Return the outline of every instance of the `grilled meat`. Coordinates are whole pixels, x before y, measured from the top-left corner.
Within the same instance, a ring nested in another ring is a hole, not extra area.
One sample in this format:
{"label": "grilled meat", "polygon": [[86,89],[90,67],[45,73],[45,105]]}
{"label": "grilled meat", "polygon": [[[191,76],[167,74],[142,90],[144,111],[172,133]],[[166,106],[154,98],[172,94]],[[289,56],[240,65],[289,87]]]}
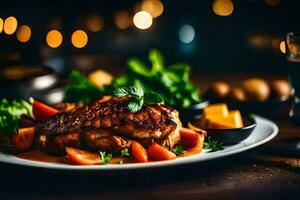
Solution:
{"label": "grilled meat", "polygon": [[[49,120],[38,124],[36,128],[39,135],[38,144],[41,150],[55,149],[59,152],[64,151],[64,146],[69,146],[78,147],[82,146],[94,150],[99,150],[118,151],[130,147],[132,141],[136,140],[147,146],[152,142],[156,142],[169,149],[178,143],[180,139],[179,130],[181,126],[177,111],[164,105],[144,105],[142,109],[136,113],[132,113],[128,110],[127,105],[129,100],[127,97],[115,98],[108,98],[99,100],[89,105],[80,107],[74,111],[66,113],[61,113]],[[56,152],[51,150],[50,152]]]}

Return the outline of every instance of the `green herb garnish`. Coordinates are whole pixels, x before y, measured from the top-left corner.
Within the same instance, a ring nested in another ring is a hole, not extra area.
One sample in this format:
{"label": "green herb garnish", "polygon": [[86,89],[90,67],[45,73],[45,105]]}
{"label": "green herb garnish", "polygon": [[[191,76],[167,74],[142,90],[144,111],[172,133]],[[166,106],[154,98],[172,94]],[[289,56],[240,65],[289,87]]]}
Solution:
{"label": "green herb garnish", "polygon": [[130,153],[128,149],[123,149],[125,150],[121,150],[121,156],[124,157],[129,157],[130,155]]}
{"label": "green herb garnish", "polygon": [[126,75],[116,78],[113,83],[114,87],[126,86],[131,85],[142,87],[146,91],[156,91],[163,96],[167,105],[183,107],[189,107],[202,101],[201,100],[198,89],[195,85],[193,85],[189,77],[191,71],[189,65],[183,63],[179,63],[166,67],[163,56],[159,51],[155,50],[151,50],[149,53],[149,59],[151,63],[150,67],[145,64],[137,58],[132,58],[128,60],[127,65],[127,71]]}
{"label": "green herb garnish", "polygon": [[212,140],[209,136],[204,143],[204,147],[205,149],[209,149],[210,151],[208,152],[215,152],[221,150],[223,150],[224,149],[222,145],[223,145],[223,143],[219,141],[215,140]]}
{"label": "green herb garnish", "polygon": [[176,145],[176,147],[172,149],[172,153],[173,152],[177,155],[182,155],[186,153],[185,149],[184,151],[183,148],[183,147],[178,145],[177,147]]}
{"label": "green herb garnish", "polygon": [[18,128],[20,121],[22,115],[25,115],[32,116],[31,112],[32,108],[31,104],[23,100],[16,101],[18,100],[9,101],[3,98],[0,102],[0,135],[11,135],[15,133],[18,129]]}
{"label": "green herb garnish", "polygon": [[122,87],[118,88],[114,91],[114,95],[118,97],[122,97],[126,96],[131,98],[131,99],[127,106],[130,112],[136,112],[140,110],[143,106],[144,102],[146,102],[149,104],[163,103],[163,99],[161,95],[155,92],[151,91],[145,93],[143,89],[141,87],[135,86],[129,86],[127,87]]}
{"label": "green herb garnish", "polygon": [[100,156],[100,157],[102,164],[106,164],[110,162],[112,158],[112,154],[111,153],[107,154],[105,151],[101,151],[99,152]]}

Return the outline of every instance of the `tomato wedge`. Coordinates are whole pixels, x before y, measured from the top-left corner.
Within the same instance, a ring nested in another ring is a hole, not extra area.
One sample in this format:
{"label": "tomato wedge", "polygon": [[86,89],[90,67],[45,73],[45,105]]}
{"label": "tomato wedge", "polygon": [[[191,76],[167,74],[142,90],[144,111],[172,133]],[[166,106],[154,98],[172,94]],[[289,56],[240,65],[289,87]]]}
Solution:
{"label": "tomato wedge", "polygon": [[32,111],[34,116],[37,120],[45,120],[50,118],[54,116],[58,113],[58,110],[55,109],[51,107],[36,100],[34,100],[33,105]]}
{"label": "tomato wedge", "polygon": [[203,134],[199,134],[199,139],[197,145],[193,147],[189,148],[188,153],[188,154],[192,155],[198,153],[200,153],[203,149],[204,137],[206,136]]}
{"label": "tomato wedge", "polygon": [[29,127],[27,128],[23,128],[19,129],[17,134],[15,134],[12,138],[12,145],[15,152],[20,153],[24,152],[28,150],[29,150],[33,143],[35,131],[35,128],[33,127]]}
{"label": "tomato wedge", "polygon": [[186,147],[194,147],[198,144],[200,135],[196,132],[190,129],[185,128],[181,128],[180,130],[180,134],[181,144]]}
{"label": "tomato wedge", "polygon": [[156,143],[154,143],[150,145],[147,150],[147,153],[150,160],[156,161],[171,160],[176,158],[176,154],[168,150]]}
{"label": "tomato wedge", "polygon": [[135,141],[132,144],[131,149],[132,155],[134,159],[138,162],[147,162],[148,160],[147,152],[145,148],[139,143]]}
{"label": "tomato wedge", "polygon": [[66,151],[68,159],[70,160],[72,164],[77,165],[94,165],[101,164],[101,160],[99,155],[94,153],[89,152],[87,151],[74,148],[70,147],[66,147]]}

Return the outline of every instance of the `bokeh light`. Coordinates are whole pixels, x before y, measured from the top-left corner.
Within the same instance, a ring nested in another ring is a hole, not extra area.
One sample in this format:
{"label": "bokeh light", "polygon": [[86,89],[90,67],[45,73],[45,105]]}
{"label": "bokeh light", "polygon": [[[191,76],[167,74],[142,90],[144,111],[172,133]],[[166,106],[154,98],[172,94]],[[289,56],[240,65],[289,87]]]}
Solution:
{"label": "bokeh light", "polygon": [[285,54],[286,52],[286,48],[285,41],[281,41],[279,47],[280,51]]}
{"label": "bokeh light", "polygon": [[152,17],[148,12],[144,11],[140,11],[136,13],[133,18],[133,22],[136,27],[143,30],[150,28],[153,22]]}
{"label": "bokeh light", "polygon": [[0,18],[0,34],[3,30],[3,20],[4,19]]}
{"label": "bokeh light", "polygon": [[19,41],[23,43],[25,43],[29,41],[31,37],[31,30],[29,26],[25,25],[21,25],[21,27],[20,25],[16,33],[16,36],[18,40]]}
{"label": "bokeh light", "polygon": [[126,11],[120,11],[115,14],[114,19],[116,26],[121,29],[125,29],[131,26],[132,22],[130,14]]}
{"label": "bokeh light", "polygon": [[46,41],[49,47],[53,48],[57,48],[58,47],[62,44],[63,38],[62,34],[57,30],[53,30],[49,31],[46,37]]}
{"label": "bokeh light", "polygon": [[159,17],[163,12],[164,8],[163,3],[161,1],[157,0],[146,0],[142,2],[141,6],[141,10],[148,12],[153,18]]}
{"label": "bokeh light", "polygon": [[77,48],[81,48],[85,47],[88,42],[88,37],[87,33],[82,30],[78,30],[74,31],[71,37],[71,41],[73,46]]}
{"label": "bokeh light", "polygon": [[278,6],[280,4],[280,0],[264,0],[266,4],[268,4],[270,6]]}
{"label": "bokeh light", "polygon": [[6,18],[4,22],[3,28],[5,33],[9,35],[13,35],[11,34],[15,33],[16,29],[17,29],[18,23],[16,18],[12,16],[11,16],[7,18]]}
{"label": "bokeh light", "polygon": [[94,32],[98,32],[102,30],[104,26],[104,22],[103,18],[100,15],[96,14],[92,14],[94,15],[91,15],[87,18],[86,22],[86,26],[88,30]]}
{"label": "bokeh light", "polygon": [[182,25],[184,26],[180,27],[179,32],[179,40],[183,43],[187,44],[192,42],[194,40],[195,36],[195,32],[194,28],[190,25]]}
{"label": "bokeh light", "polygon": [[212,6],[213,11],[216,15],[223,16],[228,16],[232,14],[234,10],[234,6],[232,1],[230,0],[214,0]]}

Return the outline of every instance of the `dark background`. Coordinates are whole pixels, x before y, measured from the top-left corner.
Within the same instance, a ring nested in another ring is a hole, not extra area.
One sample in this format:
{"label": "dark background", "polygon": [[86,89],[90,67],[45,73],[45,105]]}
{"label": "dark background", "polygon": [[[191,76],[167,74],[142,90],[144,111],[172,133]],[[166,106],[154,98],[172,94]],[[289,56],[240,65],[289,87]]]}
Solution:
{"label": "dark background", "polygon": [[[279,45],[284,39],[287,32],[299,30],[299,23],[300,15],[299,8],[300,2],[295,0],[233,0],[234,10],[231,15],[225,17],[216,15],[212,9],[213,0],[193,1],[189,0],[181,1],[163,1],[164,11],[161,16],[155,18],[152,26],[146,30],[140,30],[133,26],[123,30],[118,29],[114,23],[114,15],[121,10],[125,10],[134,15],[136,5],[141,2],[132,0],[110,1],[99,0],[73,1],[42,1],[34,0],[22,1],[10,0],[0,4],[0,16],[3,20],[9,16],[15,16],[18,20],[19,25],[26,24],[31,27],[32,35],[27,43],[19,43],[15,35],[6,35],[4,32],[0,33],[0,64],[3,66],[17,63],[34,64],[46,63],[60,71],[64,71],[61,69],[79,68],[88,70],[95,67],[99,67],[114,71],[124,68],[127,58],[134,55],[147,59],[147,53],[150,48],[157,48],[161,50],[169,64],[179,61],[189,62],[196,73],[252,72],[283,73],[287,72],[284,53],[280,52]],[[88,45],[81,49],[75,49],[70,42],[71,33],[77,29],[82,29],[86,31],[89,37]],[[57,29],[61,31],[64,39],[60,48],[52,49],[47,46],[45,39],[47,32],[51,29]],[[97,32],[92,32],[86,29],[83,21],[92,14],[96,14],[102,17],[104,24],[103,30]],[[195,30],[195,39],[189,44],[181,43],[178,36],[178,29],[185,24],[190,24]],[[272,6],[273,1],[276,5]]]}

